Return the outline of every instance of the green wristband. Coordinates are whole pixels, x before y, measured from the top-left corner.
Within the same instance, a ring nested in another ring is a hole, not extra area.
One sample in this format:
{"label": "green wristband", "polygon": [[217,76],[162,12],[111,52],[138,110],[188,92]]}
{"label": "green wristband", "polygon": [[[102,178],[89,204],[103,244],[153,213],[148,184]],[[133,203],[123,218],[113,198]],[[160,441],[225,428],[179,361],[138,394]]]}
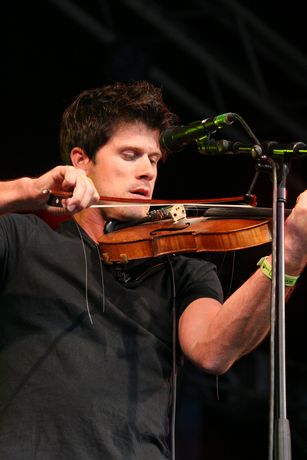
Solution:
{"label": "green wristband", "polygon": [[[272,267],[268,260],[267,261],[268,257],[266,256],[260,259],[257,264],[262,272],[267,278],[272,279]],[[294,276],[285,274],[285,286],[292,287],[295,285],[299,277],[299,274],[298,276]]]}

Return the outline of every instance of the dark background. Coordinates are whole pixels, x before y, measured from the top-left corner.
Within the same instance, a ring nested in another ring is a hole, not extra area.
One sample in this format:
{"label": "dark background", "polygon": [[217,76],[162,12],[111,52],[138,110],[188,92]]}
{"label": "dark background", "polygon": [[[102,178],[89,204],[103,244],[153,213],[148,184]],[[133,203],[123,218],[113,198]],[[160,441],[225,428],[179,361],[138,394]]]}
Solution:
{"label": "dark background", "polygon": [[[307,73],[305,19],[299,0],[281,3],[276,1],[239,2],[228,0],[205,1],[101,0],[50,0],[38,2],[12,2],[2,7],[2,124],[2,144],[1,179],[38,175],[59,163],[58,136],[60,117],[67,104],[82,90],[118,80],[147,79],[162,87],[167,102],[180,116],[183,124],[226,112],[233,112],[240,115],[260,141],[273,140],[279,143],[307,142]],[[188,364],[184,367],[178,386],[177,458],[195,460],[236,458],[263,459],[268,457],[270,346],[267,339],[256,351],[244,358],[216,382],[216,378],[202,373]],[[249,155],[224,156],[220,157],[200,155],[193,144],[182,152],[172,155],[160,169],[155,195],[161,198],[202,198],[240,195],[248,191],[257,166],[256,161]],[[291,431],[293,460],[304,460],[307,454],[307,375],[305,333],[306,311],[306,273],[289,302],[286,315],[287,407]],[[258,259],[271,248],[262,247],[240,251],[236,254],[210,256],[216,261],[227,295],[252,272]],[[307,170],[306,157],[301,156],[289,162],[290,170],[287,180],[288,207],[292,207],[298,194],[306,188]],[[259,206],[272,206],[272,189],[271,174],[262,173],[254,189]],[[241,141],[250,145],[251,139],[238,121],[216,134],[215,138]]]}

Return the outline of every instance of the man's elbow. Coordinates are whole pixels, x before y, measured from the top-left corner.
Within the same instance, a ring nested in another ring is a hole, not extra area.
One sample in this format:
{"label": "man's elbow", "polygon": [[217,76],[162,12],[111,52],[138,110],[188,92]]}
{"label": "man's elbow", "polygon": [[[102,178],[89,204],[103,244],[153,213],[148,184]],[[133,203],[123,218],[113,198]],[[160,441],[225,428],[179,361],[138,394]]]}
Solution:
{"label": "man's elbow", "polygon": [[219,375],[225,374],[232,366],[236,360],[232,358],[225,356],[217,356],[215,355],[211,357],[207,355],[198,360],[195,364],[202,370],[208,374]]}

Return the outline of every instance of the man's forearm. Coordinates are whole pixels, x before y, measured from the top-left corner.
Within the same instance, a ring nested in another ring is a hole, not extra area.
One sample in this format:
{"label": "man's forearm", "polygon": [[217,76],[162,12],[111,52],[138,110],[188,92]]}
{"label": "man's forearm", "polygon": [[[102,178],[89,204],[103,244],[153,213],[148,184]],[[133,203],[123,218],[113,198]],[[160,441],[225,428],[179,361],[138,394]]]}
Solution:
{"label": "man's forearm", "polygon": [[[27,209],[27,206],[29,206],[29,202],[35,199],[35,189],[33,186],[33,179],[26,177],[18,179],[9,181],[4,181],[0,182],[0,213],[12,212]],[[37,198],[39,194],[37,190]]]}

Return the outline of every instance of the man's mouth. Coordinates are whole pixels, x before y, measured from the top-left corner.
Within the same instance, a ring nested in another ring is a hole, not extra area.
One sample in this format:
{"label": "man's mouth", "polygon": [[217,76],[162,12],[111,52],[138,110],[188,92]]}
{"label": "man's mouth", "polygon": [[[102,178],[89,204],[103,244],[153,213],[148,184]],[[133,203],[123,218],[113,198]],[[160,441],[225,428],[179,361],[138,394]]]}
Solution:
{"label": "man's mouth", "polygon": [[138,198],[150,199],[150,194],[149,189],[145,188],[139,188],[132,190],[130,193]]}

